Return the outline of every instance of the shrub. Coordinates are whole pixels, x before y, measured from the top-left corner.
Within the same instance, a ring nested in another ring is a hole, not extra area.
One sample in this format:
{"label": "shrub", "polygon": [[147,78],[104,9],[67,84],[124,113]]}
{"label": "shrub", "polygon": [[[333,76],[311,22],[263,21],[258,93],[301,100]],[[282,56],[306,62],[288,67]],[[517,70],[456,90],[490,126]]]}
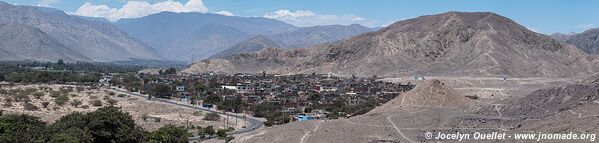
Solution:
{"label": "shrub", "polygon": [[208,113],[203,119],[203,120],[212,121],[218,121],[220,119],[220,115],[219,115],[216,113]]}
{"label": "shrub", "polygon": [[73,92],[73,88],[71,87],[63,87],[59,89],[60,92],[64,94],[68,94],[69,92]]}
{"label": "shrub", "polygon": [[13,99],[11,98],[5,98],[4,101],[5,99],[5,103],[2,105],[5,107],[12,107],[12,105]]}
{"label": "shrub", "polygon": [[40,92],[36,92],[32,94],[36,99],[39,99],[44,96],[44,93]]}
{"label": "shrub", "polygon": [[84,87],[78,86],[76,88],[77,92],[81,92],[84,91]]}
{"label": "shrub", "polygon": [[15,95],[14,94],[14,99],[18,102],[27,102],[28,99],[29,101],[29,96],[26,94],[20,93]]}
{"label": "shrub", "polygon": [[59,96],[63,94],[57,91],[52,91],[51,93],[50,91],[50,96],[54,98],[58,97]]}
{"label": "shrub", "polygon": [[218,137],[222,138],[226,137],[226,135],[227,129],[219,129],[216,134],[217,134]]}
{"label": "shrub", "polygon": [[22,90],[21,94],[27,95],[31,95],[32,93],[37,92],[37,89],[35,88],[24,88],[26,89]]}
{"label": "shrub", "polygon": [[111,107],[112,106],[113,106],[117,104],[118,102],[118,101],[114,99],[110,99],[110,97],[107,101]]}
{"label": "shrub", "polygon": [[54,100],[57,105],[61,106],[65,104],[69,101],[69,97],[65,95],[61,95],[56,98]]}
{"label": "shrub", "polygon": [[102,106],[102,102],[99,100],[92,100],[94,101],[90,101],[90,104],[93,106],[97,106],[95,107]]}
{"label": "shrub", "polygon": [[7,94],[9,92],[5,89],[0,88],[0,94]]}
{"label": "shrub", "polygon": [[81,105],[82,103],[82,101],[78,100],[74,100],[76,101],[71,102],[71,106],[77,107]]}
{"label": "shrub", "polygon": [[202,112],[198,111],[195,111],[193,114],[194,116],[198,116],[202,115]]}
{"label": "shrub", "polygon": [[39,109],[38,107],[30,103],[26,103],[24,106],[24,109],[31,111],[35,111]]}
{"label": "shrub", "polygon": [[144,122],[145,121],[148,119],[148,115],[147,114],[143,114],[141,118]]}
{"label": "shrub", "polygon": [[464,96],[470,99],[476,100],[480,98],[476,95],[466,95],[468,96]]}
{"label": "shrub", "polygon": [[45,101],[41,103],[43,107],[43,108],[47,108],[49,104],[50,103]]}

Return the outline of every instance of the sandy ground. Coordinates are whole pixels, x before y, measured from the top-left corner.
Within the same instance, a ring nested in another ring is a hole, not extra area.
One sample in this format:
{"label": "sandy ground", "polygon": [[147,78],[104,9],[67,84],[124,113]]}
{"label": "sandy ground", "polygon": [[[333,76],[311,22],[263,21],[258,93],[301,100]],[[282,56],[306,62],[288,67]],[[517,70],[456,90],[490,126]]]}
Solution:
{"label": "sandy ground", "polygon": [[[439,79],[440,81],[449,85],[460,94],[465,96],[468,95],[475,95],[483,99],[504,99],[515,96],[517,97],[526,95],[538,89],[560,86],[582,82],[585,77],[564,78],[508,78],[504,79],[500,77],[462,77],[440,76],[429,76],[424,78],[427,80],[434,79]],[[382,79],[383,81],[405,83],[417,83],[421,81],[413,80],[413,77],[401,77],[399,78],[388,78]]]}
{"label": "sandy ground", "polygon": [[[121,107],[123,111],[127,112],[132,115],[137,124],[148,130],[154,130],[165,125],[172,124],[182,126],[199,126],[204,127],[209,126],[213,126],[218,129],[224,127],[226,118],[222,117],[220,121],[208,121],[202,120],[207,113],[195,110],[189,108],[179,107],[155,101],[150,101],[144,98],[133,96],[121,96],[117,93],[110,95],[110,91],[103,89],[93,89],[89,87],[83,87],[84,91],[78,91],[75,86],[67,85],[19,85],[11,86],[3,85],[1,90],[10,90],[7,94],[0,95],[0,105],[5,113],[20,113],[32,115],[38,117],[47,122],[52,122],[67,114],[75,112],[90,112],[102,107],[109,106],[108,99],[113,99],[119,102],[114,106]],[[24,102],[13,101],[11,107],[5,107],[5,98],[9,98],[14,94],[9,92],[17,89],[35,89],[45,95],[38,99],[29,94],[30,103],[40,108],[35,111],[24,110]],[[56,104],[53,97],[49,96],[51,92],[60,90],[61,89],[73,88],[73,91],[69,92],[69,100],[66,104],[61,106]],[[235,126],[235,119],[229,119],[228,127],[240,128],[245,125],[243,121],[238,121]],[[100,100],[103,106],[92,106],[91,100]],[[82,105],[75,107],[70,104],[75,101],[81,101]],[[49,102],[48,108],[43,108],[42,102]],[[86,109],[81,107],[85,106],[90,106]],[[45,88],[45,90],[40,90],[40,88]],[[143,117],[147,117],[144,122]]]}

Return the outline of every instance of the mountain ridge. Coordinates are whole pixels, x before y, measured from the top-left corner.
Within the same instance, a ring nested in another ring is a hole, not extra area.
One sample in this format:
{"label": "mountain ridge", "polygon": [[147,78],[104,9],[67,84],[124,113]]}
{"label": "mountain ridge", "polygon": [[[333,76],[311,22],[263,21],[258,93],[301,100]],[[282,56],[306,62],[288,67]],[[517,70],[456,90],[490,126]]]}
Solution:
{"label": "mountain ridge", "polygon": [[[545,35],[533,32],[505,17],[489,12],[449,12],[440,14],[423,16],[397,22],[376,32],[366,33],[336,42],[311,47],[292,50],[282,50],[264,49],[256,53],[232,56],[224,58],[207,60],[189,66],[184,72],[193,73],[214,71],[231,73],[246,72],[262,72],[289,74],[298,73],[324,73],[333,72],[341,75],[380,76],[391,76],[419,74],[434,75],[500,76],[527,77],[563,77],[592,72],[596,69],[597,62],[571,45],[561,43]],[[578,72],[567,72],[577,68]]]}
{"label": "mountain ridge", "polygon": [[[135,59],[164,59],[156,53],[150,48],[144,44],[130,37],[125,33],[121,31],[117,28],[107,23],[83,20],[75,16],[70,16],[62,11],[50,8],[27,6],[19,6],[8,4],[2,4],[0,11],[0,23],[17,23],[29,26],[40,30],[60,43],[57,48],[61,45],[68,47],[71,52],[64,52],[63,54],[79,53],[88,58],[73,59],[78,60],[100,62],[105,62]],[[13,54],[21,55],[30,53],[22,53],[18,51],[12,51]],[[4,45],[8,47],[19,47],[22,45]],[[38,59],[34,58],[33,60],[50,60],[48,59]],[[58,54],[53,57],[61,56]],[[78,55],[70,55],[75,57]],[[69,59],[67,56],[63,58]]]}

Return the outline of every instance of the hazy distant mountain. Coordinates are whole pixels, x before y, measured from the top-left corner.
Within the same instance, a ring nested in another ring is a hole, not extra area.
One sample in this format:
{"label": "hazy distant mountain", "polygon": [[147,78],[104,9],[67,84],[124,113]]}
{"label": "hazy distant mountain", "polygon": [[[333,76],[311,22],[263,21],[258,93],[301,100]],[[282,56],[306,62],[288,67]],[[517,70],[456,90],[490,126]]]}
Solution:
{"label": "hazy distant mountain", "polygon": [[383,76],[392,76],[418,74],[434,75],[500,76],[505,75],[519,77],[560,77],[591,73],[596,69],[597,62],[573,46],[561,43],[547,36],[533,32],[509,19],[493,13],[479,12],[472,13],[458,12],[448,12],[443,14],[424,16],[397,22],[376,32],[367,33],[344,40],[314,47],[291,50],[271,49],[264,49],[256,53],[231,56],[224,58],[203,61],[194,64],[184,71],[190,73],[213,71],[219,71],[233,73],[262,72],[289,74],[296,73],[326,73],[331,72],[343,75],[350,75],[354,74],[364,76],[378,75]]}
{"label": "hazy distant mountain", "polygon": [[260,35],[259,35],[243,41],[225,50],[210,57],[211,58],[217,58],[224,57],[236,54],[245,53],[249,53],[258,51],[265,48],[280,48],[275,42],[271,40],[267,37]]}
{"label": "hazy distant mountain", "polygon": [[597,54],[599,54],[599,28],[594,28],[596,29],[590,29],[583,32],[570,36],[566,42],[576,46],[582,50],[588,53]]}
{"label": "hazy distant mountain", "polygon": [[224,50],[243,43],[240,43],[258,35],[264,35],[274,42],[282,48],[294,48],[310,46],[323,43],[335,41],[366,32],[371,31],[371,29],[357,25],[343,26],[339,25],[327,26],[318,26],[301,28],[279,21],[265,18],[226,16],[216,14],[198,13],[182,13],[164,12],[140,18],[118,20],[116,24],[122,29],[153,47],[165,57],[171,60],[188,61],[192,59],[199,60],[205,59],[215,54],[228,55]]}
{"label": "hazy distant mountain", "polygon": [[0,60],[29,60],[56,61],[60,59],[71,61],[92,61],[87,57],[82,55],[81,53],[77,52],[62,44],[41,30],[37,28],[17,23],[8,23],[6,24],[0,24],[0,45],[0,49],[5,52],[0,52],[1,57]]}
{"label": "hazy distant mountain", "polygon": [[335,41],[347,38],[367,32],[373,31],[372,29],[355,24],[347,26],[339,25],[317,26],[301,28],[297,30],[266,36],[259,35],[243,41],[216,54],[210,57],[211,58],[223,57],[241,53],[249,53],[258,51],[265,48],[283,48],[285,49],[302,48]]}
{"label": "hazy distant mountain", "polygon": [[272,34],[295,30],[298,28],[280,21],[262,18],[247,18],[214,14],[200,13],[183,13],[164,12],[140,18],[119,20],[116,24],[122,29],[126,31],[135,37],[145,42],[154,48],[167,58],[172,60],[187,61],[191,60],[192,56],[196,59],[203,59],[232,46],[255,35],[262,34]]}
{"label": "hazy distant mountain", "polygon": [[294,31],[286,32],[268,36],[268,37],[274,41],[282,47],[287,48],[300,48],[319,44],[323,43],[332,42],[343,39],[351,37],[362,33],[374,31],[375,30],[356,24],[347,26],[339,25],[319,26],[307,27],[299,29]]}
{"label": "hazy distant mountain", "polygon": [[150,48],[143,43],[132,38],[114,26],[103,22],[90,21],[81,19],[75,16],[70,16],[59,10],[47,8],[28,6],[17,6],[4,3],[0,3],[0,23],[5,27],[0,35],[2,42],[2,48],[5,53],[10,53],[14,59],[2,59],[5,60],[19,60],[23,59],[42,60],[52,60],[59,59],[83,61],[110,62],[108,61],[123,61],[133,59],[163,59]]}
{"label": "hazy distant mountain", "polygon": [[564,33],[556,33],[552,34],[549,36],[556,40],[562,42],[568,42],[566,41],[572,37],[572,36],[576,34],[577,33],[562,34]]}

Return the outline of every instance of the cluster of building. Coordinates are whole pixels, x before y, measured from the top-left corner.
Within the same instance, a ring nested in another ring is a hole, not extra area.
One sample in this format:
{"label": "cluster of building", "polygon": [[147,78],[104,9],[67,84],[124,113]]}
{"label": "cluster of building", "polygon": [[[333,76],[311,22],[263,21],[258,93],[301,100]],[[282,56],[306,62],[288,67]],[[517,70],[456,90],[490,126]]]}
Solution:
{"label": "cluster of building", "polygon": [[[190,75],[141,75],[141,92],[147,94],[151,94],[153,85],[160,84],[169,85],[172,89],[172,97],[188,103],[209,108],[218,108],[217,104],[205,103],[202,99],[209,95],[215,95],[224,100],[233,100],[241,98],[242,102],[250,108],[255,105],[266,102],[282,106],[281,111],[299,121],[318,119],[324,118],[331,112],[313,105],[323,105],[332,104],[336,102],[342,101],[344,105],[351,106],[357,105],[364,102],[375,102],[380,105],[396,97],[401,93],[412,89],[414,85],[385,82],[372,78],[344,77],[339,77],[332,74],[307,74],[287,75],[257,74],[237,74],[231,75],[227,74],[207,73],[206,74]],[[251,110],[245,110],[240,112],[251,112]],[[310,108],[309,112],[305,108]],[[348,117],[352,113],[347,113]]]}

